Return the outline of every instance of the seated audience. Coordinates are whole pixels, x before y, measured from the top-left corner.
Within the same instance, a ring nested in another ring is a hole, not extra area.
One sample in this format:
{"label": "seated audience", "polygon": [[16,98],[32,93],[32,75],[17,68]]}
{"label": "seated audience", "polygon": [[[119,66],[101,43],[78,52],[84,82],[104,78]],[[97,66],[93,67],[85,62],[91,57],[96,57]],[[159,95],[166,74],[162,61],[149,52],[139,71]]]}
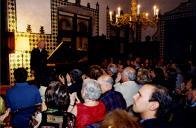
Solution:
{"label": "seated audience", "polygon": [[[84,103],[79,103],[77,96],[76,98],[76,93],[72,93],[70,96],[70,104],[68,109],[68,113],[69,112],[73,113],[76,117],[76,127],[79,128],[83,128],[88,125],[97,122],[102,121],[105,115],[106,111],[105,106],[102,101],[98,101],[99,97],[100,97],[101,93],[100,85],[95,80],[91,79],[85,79],[83,83],[81,93],[84,100]],[[78,102],[74,107],[75,102],[76,99]]]}

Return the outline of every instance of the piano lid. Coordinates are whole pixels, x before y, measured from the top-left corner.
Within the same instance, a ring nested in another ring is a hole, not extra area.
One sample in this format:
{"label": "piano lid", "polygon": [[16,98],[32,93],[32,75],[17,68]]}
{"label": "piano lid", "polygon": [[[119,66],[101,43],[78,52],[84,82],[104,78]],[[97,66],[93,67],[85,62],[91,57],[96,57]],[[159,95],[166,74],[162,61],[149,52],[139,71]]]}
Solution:
{"label": "piano lid", "polygon": [[78,51],[73,48],[72,49],[71,42],[66,42],[64,41],[60,43],[56,48],[49,56],[47,59],[48,61],[47,65],[50,66],[60,65],[65,64],[71,64],[80,62],[82,58],[83,59],[86,55],[87,57],[87,52],[84,53],[80,51]]}
{"label": "piano lid", "polygon": [[72,51],[73,51],[70,45],[69,46],[69,42],[61,42],[56,48],[49,56],[47,59],[48,61],[48,65],[59,64],[65,64],[69,62],[71,60],[72,56]]}

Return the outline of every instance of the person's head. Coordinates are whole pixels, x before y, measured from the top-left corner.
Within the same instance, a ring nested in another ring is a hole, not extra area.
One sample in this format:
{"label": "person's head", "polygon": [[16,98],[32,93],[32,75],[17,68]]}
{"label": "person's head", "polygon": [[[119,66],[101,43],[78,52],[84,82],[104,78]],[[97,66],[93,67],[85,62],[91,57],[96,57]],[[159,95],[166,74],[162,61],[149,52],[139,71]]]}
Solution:
{"label": "person's head", "polygon": [[151,80],[148,74],[149,74],[149,70],[144,68],[139,68],[137,72],[137,82],[143,85],[144,84],[151,82]]}
{"label": "person's head", "polygon": [[118,64],[117,67],[118,72],[121,73],[123,72],[124,66],[123,64]]}
{"label": "person's head", "polygon": [[195,104],[196,102],[196,88],[195,88],[190,91],[188,93],[186,97],[186,101],[187,105],[191,106]]}
{"label": "person's head", "polygon": [[58,81],[53,81],[51,82],[50,82],[46,90],[45,95],[45,101],[48,108],[57,108],[62,110],[66,110],[69,104],[69,97],[67,93],[67,88],[66,86],[62,86],[62,84]]}
{"label": "person's head", "polygon": [[85,100],[83,101],[88,100],[96,100],[100,97],[101,93],[101,89],[100,86],[96,80],[90,79],[86,79],[83,81],[82,90],[81,89],[82,98]]}
{"label": "person's head", "polygon": [[55,100],[55,104],[59,110],[60,109],[66,111],[68,108],[70,101],[69,95],[67,91],[67,86],[65,86],[59,85],[57,89],[54,94]]}
{"label": "person's head", "polygon": [[97,81],[100,85],[102,93],[106,93],[104,92],[108,91],[112,89],[113,82],[114,82],[111,76],[106,74],[103,74],[105,75],[100,76]]}
{"label": "person's head", "polygon": [[26,69],[22,68],[16,68],[18,69],[14,70],[14,74],[15,82],[17,83],[21,83],[26,82],[27,78],[27,73]]}
{"label": "person's head", "polygon": [[134,81],[136,77],[136,70],[134,68],[130,67],[127,67],[123,70],[122,75],[122,79],[121,77],[122,81],[123,82],[130,81]]}
{"label": "person's head", "polygon": [[107,67],[107,73],[112,76],[112,75],[117,74],[118,69],[117,68],[116,64],[111,63],[111,65],[110,63]]}
{"label": "person's head", "polygon": [[172,98],[169,96],[169,92],[168,91],[165,87],[152,85],[153,84],[145,84],[144,86],[139,89],[138,93],[133,96],[133,111],[140,114],[143,120],[144,119],[157,118],[161,118],[168,114],[170,106],[172,102]]}
{"label": "person's head", "polygon": [[111,112],[106,115],[103,122],[102,123],[100,128],[140,128],[140,127],[136,119],[137,118],[135,118],[128,114],[125,110],[117,109]]}
{"label": "person's head", "polygon": [[93,66],[90,66],[87,72],[87,76],[91,78],[92,79],[98,80],[96,79],[99,77],[103,74],[103,72],[100,66],[96,65],[91,65]]}
{"label": "person's head", "polygon": [[[162,78],[163,80],[165,78],[163,69],[159,68],[155,68],[153,71],[154,73],[154,77]],[[152,76],[153,78],[153,75]]]}
{"label": "person's head", "polygon": [[40,40],[37,44],[38,48],[43,49],[45,46],[45,41],[44,40]]}
{"label": "person's head", "polygon": [[188,83],[187,81],[187,84],[185,86],[186,89],[189,90],[186,95],[186,97],[187,103],[192,105],[193,104],[196,102],[196,81],[195,77],[192,77],[191,81],[190,79]]}
{"label": "person's head", "polygon": [[192,88],[196,86],[196,78],[194,76],[190,75],[186,75],[184,78],[185,89],[187,90],[191,90]]}
{"label": "person's head", "polygon": [[82,80],[82,72],[78,69],[74,69],[70,72],[70,76],[74,82]]}

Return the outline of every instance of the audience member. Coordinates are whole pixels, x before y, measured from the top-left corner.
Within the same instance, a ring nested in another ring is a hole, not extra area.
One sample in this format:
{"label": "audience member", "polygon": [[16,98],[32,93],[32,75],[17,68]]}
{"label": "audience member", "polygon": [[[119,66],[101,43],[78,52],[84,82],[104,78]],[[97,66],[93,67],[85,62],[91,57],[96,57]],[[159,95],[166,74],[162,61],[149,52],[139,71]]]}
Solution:
{"label": "audience member", "polygon": [[23,68],[19,68],[14,71],[15,84],[14,87],[8,90],[6,94],[6,99],[7,107],[10,108],[12,113],[14,113],[14,115],[11,120],[11,125],[16,128],[27,128],[29,124],[30,119],[35,110],[34,106],[42,103],[41,98],[39,91],[34,85],[30,85],[26,82],[27,76],[27,71]]}
{"label": "audience member", "polygon": [[98,80],[97,80],[100,85],[102,93],[101,97],[100,98],[100,99],[105,105],[107,112],[109,112],[113,110],[118,108],[121,109],[126,109],[126,102],[121,93],[113,90],[112,88],[113,82],[113,80],[111,76],[105,74],[98,78]]}
{"label": "audience member", "polygon": [[82,72],[78,69],[74,69],[69,73],[71,74],[67,74],[66,79],[67,77],[68,87],[68,93],[72,93],[75,92],[77,93],[77,97],[79,98],[82,103],[83,101],[83,100],[81,96],[82,82]]}
{"label": "audience member", "polygon": [[191,78],[191,80],[189,79],[185,88],[184,87],[184,91],[179,91],[177,94],[179,95],[179,99],[175,101],[175,106],[173,108],[173,116],[171,124],[172,124],[172,127],[183,128],[195,128],[196,126],[195,122],[196,114],[196,82],[194,78]]}
{"label": "audience member", "polygon": [[130,115],[125,111],[120,109],[117,109],[112,111],[106,115],[103,122],[102,123],[100,128],[140,128],[139,123],[138,125],[137,119]]}
{"label": "audience member", "polygon": [[92,67],[91,65],[87,71],[87,74],[86,75],[90,78],[96,80],[103,74],[103,71],[99,65],[92,65]]}
{"label": "audience member", "polygon": [[117,65],[112,63],[110,63],[107,67],[107,74],[109,74],[113,79],[114,81],[116,79],[118,71]]}
{"label": "audience member", "polygon": [[166,116],[167,116],[169,112],[169,108],[171,107],[172,99],[169,95],[169,93],[167,89],[161,86],[157,86],[150,84],[146,84],[140,88],[137,94],[134,95],[133,100],[133,111],[140,114],[140,115],[142,119],[140,122],[144,128],[165,128],[169,126],[167,121],[166,120]]}
{"label": "audience member", "polygon": [[[73,113],[76,117],[76,127],[79,128],[83,128],[88,125],[92,124],[96,122],[102,121],[105,115],[106,111],[105,106],[102,101],[98,101],[99,98],[101,94],[101,90],[100,86],[95,80],[91,79],[85,79],[82,86],[82,90],[81,92],[83,100],[84,98],[84,103],[79,103],[77,96],[76,98],[76,93],[72,93],[70,96],[70,104],[68,109],[68,113],[69,112]],[[75,106],[74,107],[75,101],[77,98],[78,104],[77,102]]]}
{"label": "audience member", "polygon": [[[62,84],[61,82],[57,81],[53,81],[51,82],[50,82],[46,90],[46,95],[45,93],[46,100],[47,110],[43,112],[43,120],[41,125],[43,126],[41,127],[48,126],[57,128],[62,127],[67,127],[70,125],[75,126],[75,117],[73,114],[66,112],[69,105],[70,101],[69,95],[67,90],[67,86]],[[71,126],[70,128],[72,128]]]}
{"label": "audience member", "polygon": [[[130,67],[126,67],[121,74],[118,74],[118,76],[116,80],[117,83],[114,85],[115,91],[116,91],[120,92],[123,96],[126,102],[127,106],[128,107],[132,105],[133,103],[133,95],[137,93],[140,87],[139,86],[135,81],[136,77],[136,73],[135,69]],[[123,82],[121,83],[120,84],[120,79]]]}
{"label": "audience member", "polygon": [[67,86],[63,86],[59,81],[53,81],[51,82],[50,82],[46,90],[45,95],[45,99],[46,97],[45,101],[48,109],[56,109],[61,112],[66,111],[68,107],[70,101],[69,100],[69,96],[67,90]]}

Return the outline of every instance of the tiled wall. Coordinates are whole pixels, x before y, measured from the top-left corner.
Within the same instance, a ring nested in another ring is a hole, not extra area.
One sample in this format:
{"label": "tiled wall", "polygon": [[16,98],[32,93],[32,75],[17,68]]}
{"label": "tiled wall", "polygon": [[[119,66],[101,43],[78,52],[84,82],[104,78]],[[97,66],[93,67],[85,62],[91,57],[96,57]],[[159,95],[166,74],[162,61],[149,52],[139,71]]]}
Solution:
{"label": "tiled wall", "polygon": [[[16,27],[16,0],[9,0],[7,1],[8,23],[8,32],[14,32],[15,34],[15,39],[18,37],[28,37],[29,39],[29,44],[30,48],[28,51],[11,53],[9,56],[9,66],[10,80],[11,84],[14,80],[13,75],[14,68],[15,69],[19,67],[23,67],[27,69],[28,73],[28,79],[31,79],[30,68],[30,51],[34,48],[35,48],[38,41],[39,40],[45,40],[46,42],[46,48],[49,52],[50,54],[56,48],[57,44],[58,24],[58,14],[57,10],[58,6],[67,5],[72,5],[75,3],[69,3],[64,1],[56,0],[51,0],[51,34],[45,34],[33,33],[21,32],[17,32]],[[83,6],[80,7],[83,8],[90,10],[93,13],[98,16],[98,11],[95,9],[88,8]],[[96,22],[97,26],[96,25],[97,29],[99,24],[99,19],[98,18]],[[99,29],[96,30],[99,31]]]}

